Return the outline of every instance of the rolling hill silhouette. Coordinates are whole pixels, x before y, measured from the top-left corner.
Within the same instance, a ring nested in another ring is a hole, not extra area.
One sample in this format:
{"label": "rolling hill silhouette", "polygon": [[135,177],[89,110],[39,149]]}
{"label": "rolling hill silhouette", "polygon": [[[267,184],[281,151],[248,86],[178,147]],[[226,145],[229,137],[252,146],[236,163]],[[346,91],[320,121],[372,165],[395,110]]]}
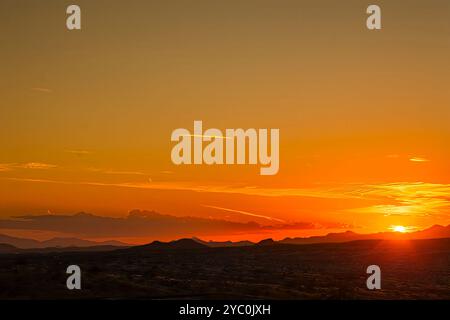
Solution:
{"label": "rolling hill silhouette", "polygon": [[192,238],[184,238],[168,242],[154,241],[148,244],[137,246],[132,246],[128,244],[114,240],[110,241],[97,242],[75,238],[55,238],[43,241],[23,238],[18,238],[0,234],[0,253],[22,252],[22,250],[29,252],[35,250],[40,252],[45,251],[74,251],[85,249],[84,251],[100,251],[113,250],[123,248],[136,250],[145,249],[191,249],[229,247],[268,246],[278,244],[304,244],[327,243],[340,243],[361,240],[412,240],[431,239],[450,238],[450,225],[447,226],[435,225],[431,227],[420,231],[407,233],[391,232],[385,232],[369,234],[359,234],[351,231],[347,231],[340,233],[330,233],[324,236],[319,236],[288,238],[278,241],[271,239],[265,239],[255,243],[248,241],[240,241],[236,242],[228,241],[219,242],[213,241],[205,241],[196,237]]}
{"label": "rolling hill silhouette", "polygon": [[13,246],[8,244],[0,243],[0,253],[4,254],[15,253],[19,252],[20,250],[17,248]]}
{"label": "rolling hill silhouette", "polygon": [[6,235],[0,234],[0,244],[8,244],[20,249],[52,248],[81,247],[106,246],[129,246],[129,244],[117,241],[105,241],[99,242],[86,240],[75,238],[61,238],[63,237],[48,239],[50,240],[40,241],[32,239],[20,238],[13,237]]}
{"label": "rolling hill silhouette", "polygon": [[[21,249],[21,254],[16,254],[11,246],[1,245],[5,253],[0,256],[0,299],[158,299],[251,299],[255,300],[268,299],[396,299],[450,299],[450,275],[448,260],[450,253],[450,238],[445,239],[419,240],[408,241],[406,245],[395,240],[366,240],[337,243],[327,243],[296,245],[268,241],[250,246],[221,248],[210,248],[191,239],[182,239],[166,243],[156,241],[147,245],[105,252],[85,252],[98,247],[79,248],[74,252],[50,251],[43,249]],[[92,285],[88,290],[75,292],[65,289],[66,278],[65,267],[78,261],[85,272],[85,281]],[[383,276],[383,289],[378,291],[366,290],[366,267],[374,263],[380,266],[387,276]]]}

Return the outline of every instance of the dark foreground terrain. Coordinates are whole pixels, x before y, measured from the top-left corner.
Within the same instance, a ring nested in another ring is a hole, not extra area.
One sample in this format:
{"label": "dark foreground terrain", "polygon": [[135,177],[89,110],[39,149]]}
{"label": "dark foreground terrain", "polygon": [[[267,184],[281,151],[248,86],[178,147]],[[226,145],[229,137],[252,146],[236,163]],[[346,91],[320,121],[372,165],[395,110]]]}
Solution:
{"label": "dark foreground terrain", "polygon": [[[67,252],[13,253],[0,255],[0,299],[86,299],[90,298],[113,299],[315,299],[450,299],[450,239],[404,241],[372,240],[333,244],[291,245],[287,244],[272,244],[243,247],[214,248],[195,246],[191,248],[155,246],[144,246],[105,252]],[[66,267],[74,264],[80,266],[82,273],[82,290],[69,291],[66,287]],[[366,267],[374,264],[379,265],[382,273],[382,289],[374,291],[366,289]]]}

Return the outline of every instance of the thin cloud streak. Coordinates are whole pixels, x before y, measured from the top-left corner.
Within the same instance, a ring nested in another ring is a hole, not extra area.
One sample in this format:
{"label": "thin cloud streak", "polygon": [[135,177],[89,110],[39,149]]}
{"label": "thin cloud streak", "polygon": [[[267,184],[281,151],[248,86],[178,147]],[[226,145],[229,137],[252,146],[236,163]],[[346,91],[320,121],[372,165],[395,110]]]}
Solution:
{"label": "thin cloud streak", "polygon": [[0,172],[11,171],[12,169],[10,165],[8,164],[0,164]]}
{"label": "thin cloud streak", "polygon": [[87,171],[101,173],[101,174],[120,175],[134,175],[145,176],[148,175],[144,173],[139,171],[125,171],[108,169],[94,168],[88,168]]}
{"label": "thin cloud streak", "polygon": [[14,163],[0,164],[0,171],[11,171],[15,169],[34,169],[41,170],[52,169],[57,167],[56,165],[44,163],[36,162],[30,162],[28,163]]}
{"label": "thin cloud streak", "polygon": [[379,213],[385,216],[408,216],[423,217],[433,215],[450,216],[450,184],[438,184],[417,182],[415,183],[397,183],[374,185],[366,185],[364,195],[368,198],[384,198],[396,201],[398,204],[390,205],[380,205],[363,208],[358,208],[345,211],[349,212],[372,213]]}
{"label": "thin cloud streak", "polygon": [[221,207],[208,205],[202,205],[202,207],[214,209],[224,211],[237,213],[249,216],[261,218],[266,219],[271,221],[275,221],[283,223],[286,223],[286,221],[268,216],[252,213],[245,211],[240,210],[236,210],[228,208]]}
{"label": "thin cloud streak", "polygon": [[38,87],[34,87],[30,89],[33,91],[34,91],[46,93],[52,93],[53,91],[53,90],[46,88]]}
{"label": "thin cloud streak", "polygon": [[429,162],[430,160],[425,158],[417,157],[413,157],[409,159],[409,161],[414,162]]}
{"label": "thin cloud streak", "polygon": [[201,235],[221,235],[227,233],[231,235],[272,232],[278,230],[297,230],[316,229],[322,227],[313,223],[305,223],[299,222],[290,224],[264,225],[254,222],[236,222],[219,219],[215,219],[187,216],[176,216],[161,214],[157,212],[134,210],[125,217],[100,216],[87,213],[80,213],[72,215],[54,214],[17,216],[7,219],[0,219],[0,229],[36,230],[57,232],[85,237],[141,237],[150,235],[156,238],[163,236],[172,238],[181,237],[189,237]]}
{"label": "thin cloud streak", "polygon": [[320,189],[284,188],[275,189],[273,188],[261,188],[255,187],[249,188],[245,187],[227,186],[199,185],[185,183],[169,182],[154,182],[150,183],[146,182],[114,183],[92,182],[81,182],[41,179],[15,178],[2,178],[5,179],[26,182],[55,183],[56,184],[82,185],[97,186],[127,188],[161,190],[182,191],[188,191],[210,193],[241,194],[251,196],[274,197],[292,196],[321,198],[334,199],[346,199],[350,198],[359,199],[362,197],[347,191],[338,192],[338,189],[328,189],[318,190]]}
{"label": "thin cloud streak", "polygon": [[[388,204],[342,210],[347,212],[362,213],[377,213],[384,216],[399,215],[420,217],[433,215],[450,216],[450,184],[442,184],[415,182],[407,182],[383,184],[357,185],[349,185],[339,188],[327,188],[321,189],[317,188],[305,189],[300,188],[278,189],[251,187],[253,188],[230,186],[210,186],[171,182],[110,183],[92,182],[75,182],[40,179],[8,178],[2,178],[7,180],[38,183],[48,183],[108,187],[176,191],[186,191],[208,193],[237,194],[249,196],[274,197],[309,197],[327,199],[355,199],[384,201]],[[217,207],[214,209],[231,210],[227,208]],[[242,211],[244,215],[253,213]]]}
{"label": "thin cloud streak", "polygon": [[74,154],[80,156],[91,154],[93,152],[86,150],[65,150],[66,153]]}
{"label": "thin cloud streak", "polygon": [[31,162],[32,163],[27,163],[16,167],[30,169],[38,169],[38,170],[55,168],[57,167],[56,165],[43,163]]}

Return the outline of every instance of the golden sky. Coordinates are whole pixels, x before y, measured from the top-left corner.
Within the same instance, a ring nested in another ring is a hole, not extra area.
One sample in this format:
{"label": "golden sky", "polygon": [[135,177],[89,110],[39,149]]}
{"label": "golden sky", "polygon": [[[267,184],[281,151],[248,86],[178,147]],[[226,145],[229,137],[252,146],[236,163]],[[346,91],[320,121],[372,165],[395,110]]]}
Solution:
{"label": "golden sky", "polygon": [[[206,0],[184,1],[75,1],[82,9],[82,31],[68,31],[65,27],[65,8],[74,1],[22,1],[3,0],[0,5],[0,215],[2,219],[19,215],[72,214],[83,211],[103,216],[123,217],[132,209],[151,210],[175,216],[190,216],[241,222],[256,221],[261,224],[310,223],[314,228],[289,231],[289,235],[320,234],[336,229],[353,229],[359,232],[387,231],[394,224],[420,229],[434,224],[450,224],[450,90],[450,3],[446,1],[376,1],[382,10],[382,31],[369,31],[365,26],[367,2],[261,0],[231,1]],[[280,172],[274,176],[259,176],[259,166],[176,166],[171,163],[171,131],[177,128],[193,129],[193,120],[202,120],[205,128],[280,128]],[[207,236],[229,238],[255,237],[224,231]]]}

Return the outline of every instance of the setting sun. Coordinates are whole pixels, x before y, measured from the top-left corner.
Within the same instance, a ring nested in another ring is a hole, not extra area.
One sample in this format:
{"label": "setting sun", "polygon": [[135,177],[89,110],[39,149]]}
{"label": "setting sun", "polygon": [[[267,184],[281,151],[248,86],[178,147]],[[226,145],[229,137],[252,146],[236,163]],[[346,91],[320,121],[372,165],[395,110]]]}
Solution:
{"label": "setting sun", "polygon": [[393,226],[391,229],[395,232],[405,233],[407,230],[407,228],[403,226]]}

